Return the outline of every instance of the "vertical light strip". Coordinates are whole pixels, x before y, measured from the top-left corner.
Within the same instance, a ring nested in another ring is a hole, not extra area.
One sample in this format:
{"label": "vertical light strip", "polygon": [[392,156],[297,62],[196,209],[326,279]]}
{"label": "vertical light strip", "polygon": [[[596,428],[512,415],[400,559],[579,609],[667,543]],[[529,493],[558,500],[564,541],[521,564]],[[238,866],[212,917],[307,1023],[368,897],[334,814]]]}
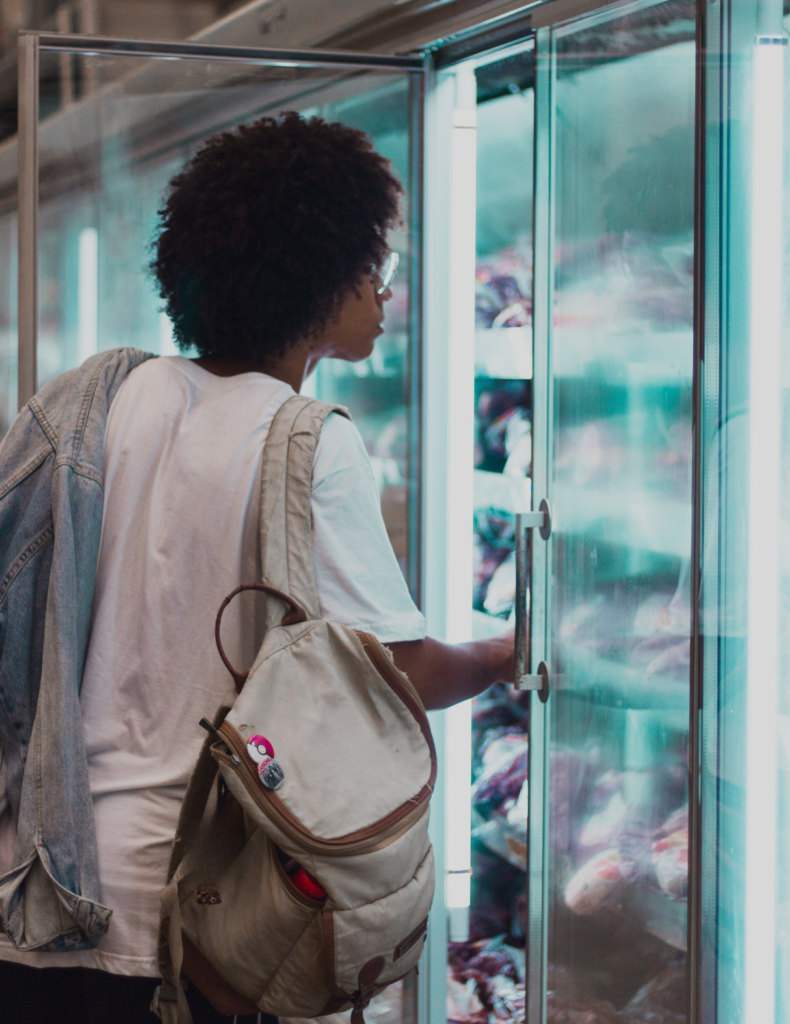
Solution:
{"label": "vertical light strip", "polygon": [[781,436],[780,365],[783,252],[782,236],[784,37],[763,35],[757,39],[754,68],[750,330],[750,398],[748,576],[748,619],[745,907],[745,1024],[773,1024],[775,1017],[775,941],[777,806],[778,573],[780,440]]}
{"label": "vertical light strip", "polygon": [[98,231],[92,227],[86,227],[80,231],[78,243],[78,360],[79,364],[98,351]]}
{"label": "vertical light strip", "polygon": [[[473,68],[467,65],[456,72],[456,101],[454,114],[450,184],[451,194],[450,254],[449,281],[450,286],[448,384],[448,484],[447,577],[448,641],[459,642],[471,640],[473,575],[474,334],[475,234],[476,189],[476,80]],[[447,852],[447,900],[451,938],[462,940],[468,937],[471,858],[471,701],[448,710],[446,722],[447,756],[446,820]]]}

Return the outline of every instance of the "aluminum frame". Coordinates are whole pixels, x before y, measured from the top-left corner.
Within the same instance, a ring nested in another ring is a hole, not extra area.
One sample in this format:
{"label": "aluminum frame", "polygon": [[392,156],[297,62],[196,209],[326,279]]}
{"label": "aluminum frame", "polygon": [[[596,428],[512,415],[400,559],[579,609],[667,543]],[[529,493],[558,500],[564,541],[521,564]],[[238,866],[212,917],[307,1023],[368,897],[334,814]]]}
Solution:
{"label": "aluminum frame", "polygon": [[[535,85],[533,223],[533,509],[542,498],[551,502],[552,400],[551,363],[554,292],[554,117],[553,86],[555,58],[551,30],[543,27],[535,33]],[[545,1020],[548,949],[548,838],[549,802],[548,745],[552,700],[545,703],[533,692],[530,701],[529,758],[530,794],[541,795],[531,803],[528,823],[527,862],[528,939],[526,1008],[529,1024],[541,1024]],[[531,567],[530,672],[543,660],[550,664],[550,574],[552,537],[544,542],[533,539]]]}
{"label": "aluminum frame", "polygon": [[164,57],[169,56],[270,64],[286,66],[325,67],[351,66],[363,69],[387,69],[420,72],[424,72],[424,63],[420,57],[382,55],[349,51],[315,50],[228,46],[214,44],[165,42],[34,32],[23,32],[20,36],[36,36],[40,49],[88,54],[128,54],[143,57]]}

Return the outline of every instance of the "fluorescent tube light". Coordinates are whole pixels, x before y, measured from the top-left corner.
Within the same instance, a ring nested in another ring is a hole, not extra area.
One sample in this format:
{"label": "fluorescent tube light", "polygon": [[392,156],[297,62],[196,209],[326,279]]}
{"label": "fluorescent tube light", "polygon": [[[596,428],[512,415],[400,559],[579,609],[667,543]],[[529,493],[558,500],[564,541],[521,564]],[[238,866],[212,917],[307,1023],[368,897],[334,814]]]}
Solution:
{"label": "fluorescent tube light", "polygon": [[754,65],[750,334],[747,717],[746,722],[745,948],[745,1024],[771,1024],[775,1019],[776,951],[777,761],[779,492],[781,425],[780,387],[783,262],[783,110],[785,37],[781,36],[758,36]]}
{"label": "fluorescent tube light", "polygon": [[[446,598],[447,604],[447,640],[461,643],[472,639],[473,558],[474,404],[476,156],[476,80],[472,67],[462,67],[455,73],[456,98],[453,125],[450,183],[449,327],[448,392],[448,497]],[[471,848],[471,701],[467,701],[448,710],[446,722],[446,894],[451,939],[465,940],[468,936],[468,911],[470,900]]]}

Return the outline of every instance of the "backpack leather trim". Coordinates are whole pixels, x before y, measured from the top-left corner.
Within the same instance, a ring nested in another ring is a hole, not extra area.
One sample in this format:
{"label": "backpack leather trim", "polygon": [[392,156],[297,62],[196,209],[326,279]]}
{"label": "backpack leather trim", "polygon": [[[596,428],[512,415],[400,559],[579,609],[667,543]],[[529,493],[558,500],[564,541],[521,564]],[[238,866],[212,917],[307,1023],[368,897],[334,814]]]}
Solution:
{"label": "backpack leather trim", "polygon": [[428,921],[428,916],[396,946],[393,956],[393,961],[397,961],[406,953],[427,933]]}

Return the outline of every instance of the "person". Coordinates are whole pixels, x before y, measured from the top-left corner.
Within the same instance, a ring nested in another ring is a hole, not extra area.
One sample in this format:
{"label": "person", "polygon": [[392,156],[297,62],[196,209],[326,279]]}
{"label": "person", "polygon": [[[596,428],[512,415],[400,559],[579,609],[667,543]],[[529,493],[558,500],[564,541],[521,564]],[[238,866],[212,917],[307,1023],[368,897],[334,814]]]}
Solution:
{"label": "person", "polygon": [[[397,221],[402,188],[389,164],[357,129],[288,112],[210,138],[171,183],[162,209],[152,268],[182,352],[192,345],[199,355],[152,358],[129,348],[102,353],[47,385],[20,415],[0,448],[1,601],[6,605],[0,652],[0,741],[5,751],[5,808],[0,819],[0,986],[4,1022],[134,1024],[156,1020],[149,1007],[157,979],[158,891],[163,887],[180,804],[202,741],[201,716],[211,717],[230,683],[214,646],[213,627],[218,605],[239,584],[261,578],[257,526],[261,454],[273,416],[325,357],[357,362],[371,355],[392,292],[380,274],[389,257],[386,233]],[[312,493],[314,565],[322,616],[377,634],[431,710],[446,707],[513,676],[513,636],[451,646],[429,638],[388,541],[370,461],[358,431],[344,416],[329,414],[316,449]],[[255,598],[226,615],[222,638],[232,664],[251,664],[261,635]],[[196,1024],[225,1020],[190,986],[189,997]]]}

